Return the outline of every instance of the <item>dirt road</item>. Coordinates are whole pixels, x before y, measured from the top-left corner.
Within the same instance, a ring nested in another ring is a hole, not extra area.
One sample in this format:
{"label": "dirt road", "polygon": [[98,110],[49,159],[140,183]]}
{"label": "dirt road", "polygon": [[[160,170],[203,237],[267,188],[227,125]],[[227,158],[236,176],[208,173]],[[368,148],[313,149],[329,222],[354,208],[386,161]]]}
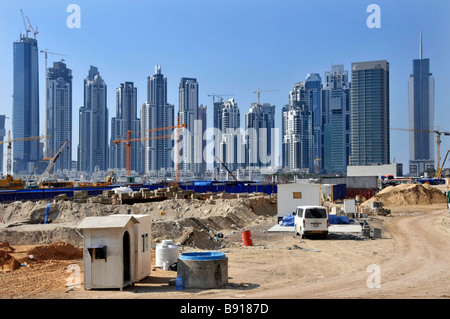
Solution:
{"label": "dirt road", "polygon": [[251,228],[254,246],[250,247],[242,247],[240,233],[230,234],[223,249],[229,260],[229,283],[225,288],[208,290],[192,289],[176,291],[174,286],[169,286],[168,281],[176,276],[176,272],[157,269],[153,271],[150,277],[123,291],[87,291],[81,288],[68,289],[65,285],[67,281],[67,265],[76,263],[82,268],[82,261],[53,261],[41,264],[33,269],[26,267],[0,275],[0,298],[62,298],[75,299],[80,298],[95,299],[99,298],[142,299],[156,298],[167,299],[200,299],[229,298],[248,299],[356,298],[373,299],[398,298],[450,298],[450,218],[442,206],[418,208],[408,211],[400,209],[388,217],[376,217],[376,222],[382,226],[383,239],[361,240],[349,239],[332,236],[326,240],[301,239],[290,233],[269,233],[265,231],[270,225],[264,224]]}

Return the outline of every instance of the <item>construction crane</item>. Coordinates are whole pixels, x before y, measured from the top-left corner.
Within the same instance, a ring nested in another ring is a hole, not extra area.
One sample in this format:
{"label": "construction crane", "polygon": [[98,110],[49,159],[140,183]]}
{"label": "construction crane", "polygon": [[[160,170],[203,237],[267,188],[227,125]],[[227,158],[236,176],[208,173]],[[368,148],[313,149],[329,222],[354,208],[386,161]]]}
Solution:
{"label": "construction crane", "polygon": [[439,179],[441,178],[441,176],[443,169],[444,166],[447,158],[450,152],[450,149],[449,149],[446,154],[445,158],[444,159],[441,167],[438,167],[438,171],[437,169],[435,177],[437,179]]}
{"label": "construction crane", "polygon": [[224,98],[224,97],[229,96],[235,96],[232,94],[217,94],[213,93],[207,96],[209,97],[213,97],[213,106],[215,103],[215,99],[216,97],[221,101],[219,102],[223,102]]}
{"label": "construction crane", "polygon": [[[127,132],[127,139],[125,140],[115,140],[112,142],[116,145],[119,143],[126,143],[126,171],[127,177],[131,177],[131,143],[134,142],[139,142],[151,140],[157,140],[162,139],[173,138],[173,135],[168,135],[152,137],[148,137],[131,139],[131,135],[132,131],[130,130],[128,131]],[[160,128],[149,130],[146,132],[153,132],[172,129],[175,129],[184,128],[188,126],[186,124],[182,124],[182,125]],[[178,159],[177,162],[179,163]]]}
{"label": "construction crane", "polygon": [[239,181],[238,180],[236,177],[228,168],[216,155],[214,155],[215,157],[222,165],[233,178],[235,181]]}
{"label": "construction crane", "polygon": [[439,170],[440,166],[441,158],[440,154],[441,136],[442,135],[446,136],[450,136],[450,132],[440,131],[438,126],[438,130],[422,130],[414,129],[394,128],[389,128],[392,130],[397,130],[415,132],[427,133],[431,133],[436,134],[437,154],[437,167]]}
{"label": "construction crane", "polygon": [[[47,113],[48,107],[48,67],[47,63],[48,59],[48,54],[54,55],[65,56],[67,56],[66,55],[58,53],[50,52],[46,49],[47,50],[41,50],[40,53],[44,53],[45,55],[45,62],[46,82],[46,90],[45,105],[45,109]],[[48,141],[47,138],[44,143],[44,156],[43,160],[46,161],[51,160],[53,156],[53,154],[49,154],[49,150]],[[47,116],[45,116],[45,132],[47,132],[48,125],[47,120]]]}
{"label": "construction crane", "polygon": [[8,131],[8,138],[6,141],[0,142],[0,144],[8,143],[7,150],[7,175],[11,175],[12,169],[12,143],[17,142],[21,142],[37,140],[44,139],[51,137],[51,136],[46,135],[33,137],[27,137],[21,138],[11,139],[11,131]]}
{"label": "construction crane", "polygon": [[41,183],[48,173],[52,170],[55,163],[59,157],[62,153],[66,146],[69,142],[69,140],[67,139],[60,148],[53,158],[51,159],[49,164],[43,173],[40,177],[38,181],[38,185],[41,184]]}
{"label": "construction crane", "polygon": [[32,29],[31,31],[29,25],[28,27],[25,19],[25,16],[22,9],[20,9],[24,25],[26,34],[26,42],[28,43],[29,38],[28,34],[30,33],[28,32],[32,32]]}
{"label": "construction crane", "polygon": [[277,90],[267,90],[261,91],[259,88],[258,90],[253,92],[253,93],[257,93],[258,95],[258,105],[262,105],[260,103],[260,99],[261,93],[276,91]]}
{"label": "construction crane", "polygon": [[36,35],[40,32],[38,32],[38,27],[36,27],[36,29],[33,27],[28,17],[26,17],[27,20],[32,31],[34,35],[34,39],[36,39]]}

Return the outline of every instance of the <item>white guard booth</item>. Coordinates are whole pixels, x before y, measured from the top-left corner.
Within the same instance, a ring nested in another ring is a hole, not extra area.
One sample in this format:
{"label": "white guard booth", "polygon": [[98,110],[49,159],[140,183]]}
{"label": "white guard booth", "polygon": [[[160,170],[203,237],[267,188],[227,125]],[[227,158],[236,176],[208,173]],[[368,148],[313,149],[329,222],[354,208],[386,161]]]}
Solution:
{"label": "white guard booth", "polygon": [[122,289],[146,277],[150,274],[150,233],[151,223],[150,216],[132,215],[109,215],[111,216],[91,217],[87,217],[79,224],[78,228],[83,230],[83,242],[84,246],[83,250],[84,270],[84,288],[88,290],[93,289]]}

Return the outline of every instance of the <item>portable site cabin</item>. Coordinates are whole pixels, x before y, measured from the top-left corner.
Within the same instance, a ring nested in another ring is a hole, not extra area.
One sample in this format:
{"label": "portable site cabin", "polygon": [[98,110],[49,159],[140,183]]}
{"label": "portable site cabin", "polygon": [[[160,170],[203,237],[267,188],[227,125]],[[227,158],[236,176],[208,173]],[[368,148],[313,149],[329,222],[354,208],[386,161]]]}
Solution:
{"label": "portable site cabin", "polygon": [[278,223],[282,220],[283,216],[290,215],[296,210],[297,206],[306,205],[320,206],[322,194],[321,193],[321,185],[313,183],[288,183],[286,184],[281,184],[277,185],[278,190],[277,211]]}
{"label": "portable site cabin", "polygon": [[117,288],[122,289],[146,277],[150,274],[150,231],[151,223],[150,216],[140,215],[109,215],[111,216],[91,217],[86,217],[80,224],[78,228],[83,230],[83,238],[84,284],[84,288],[88,290],[93,289],[110,289]]}

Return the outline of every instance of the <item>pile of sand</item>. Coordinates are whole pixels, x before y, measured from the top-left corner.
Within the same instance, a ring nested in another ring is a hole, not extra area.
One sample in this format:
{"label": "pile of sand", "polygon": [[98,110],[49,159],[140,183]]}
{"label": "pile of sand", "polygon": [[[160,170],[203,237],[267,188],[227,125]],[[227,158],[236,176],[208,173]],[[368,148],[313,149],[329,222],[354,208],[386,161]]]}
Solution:
{"label": "pile of sand", "polygon": [[33,255],[33,257],[40,260],[51,259],[62,260],[79,259],[83,258],[83,248],[78,248],[68,243],[62,242],[57,242],[47,245],[39,246],[35,247],[28,251],[28,255]]}
{"label": "pile of sand", "polygon": [[0,251],[10,252],[14,252],[16,250],[12,247],[11,247],[9,243],[5,241],[6,242],[0,242]]}
{"label": "pile of sand", "polygon": [[447,202],[447,198],[443,192],[432,186],[425,184],[399,184],[401,185],[387,187],[381,191],[376,195],[362,204],[360,205],[366,207],[370,205],[370,202],[381,202],[384,207],[403,206],[423,206],[435,204],[444,204]]}
{"label": "pile of sand", "polygon": [[0,250],[0,271],[8,271],[17,269],[21,267],[21,263],[18,261],[6,251]]}

